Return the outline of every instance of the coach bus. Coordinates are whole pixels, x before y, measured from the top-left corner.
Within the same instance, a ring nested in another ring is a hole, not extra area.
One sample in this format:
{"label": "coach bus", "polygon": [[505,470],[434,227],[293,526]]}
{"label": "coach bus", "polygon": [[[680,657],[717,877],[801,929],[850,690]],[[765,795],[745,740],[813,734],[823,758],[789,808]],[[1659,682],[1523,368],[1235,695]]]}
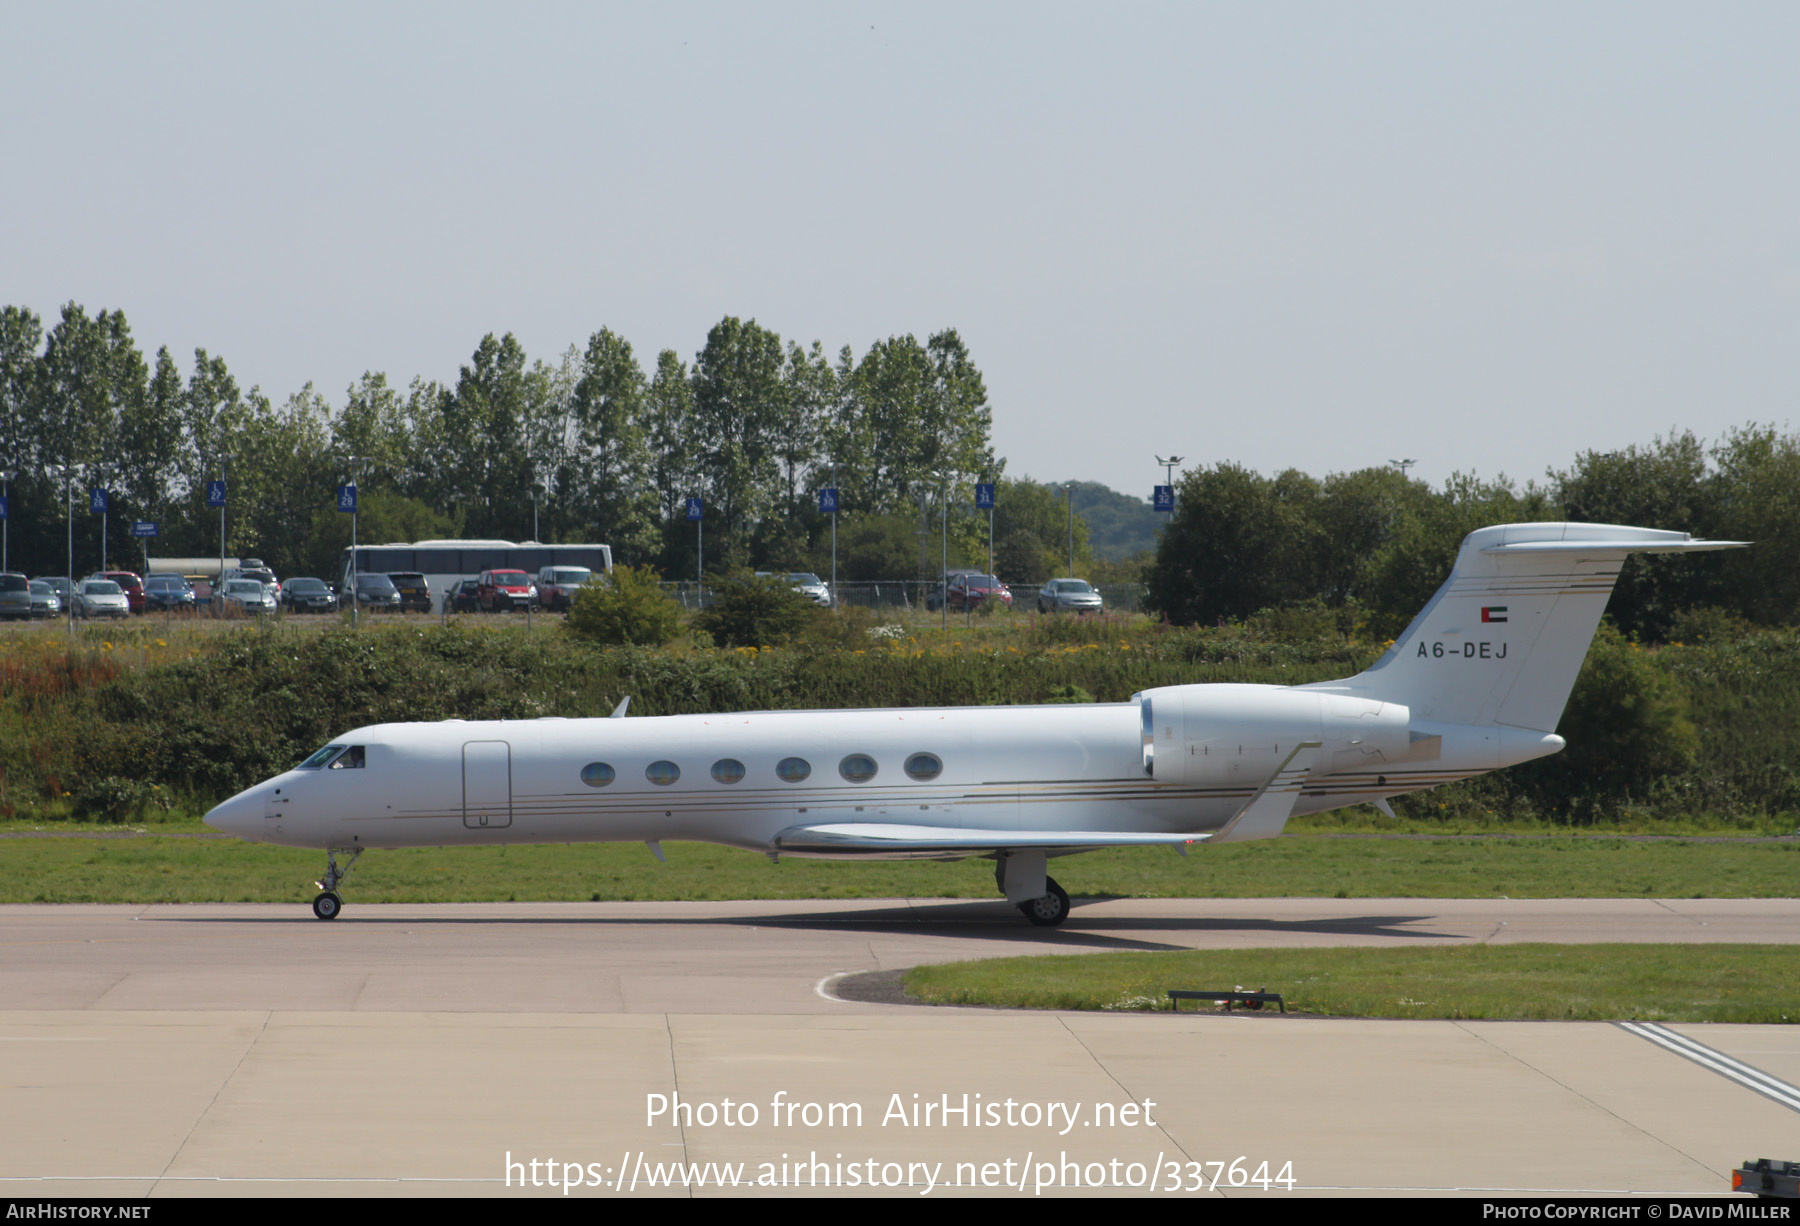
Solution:
{"label": "coach bus", "polygon": [[599,575],[612,570],[611,546],[600,544],[522,544],[501,540],[432,540],[345,548],[342,553],[338,584],[340,593],[347,595],[353,589],[353,574],[417,572],[425,575],[432,594],[432,612],[441,614],[445,600],[461,580],[478,578],[483,571],[502,569],[523,570],[535,580],[544,567],[584,567]]}

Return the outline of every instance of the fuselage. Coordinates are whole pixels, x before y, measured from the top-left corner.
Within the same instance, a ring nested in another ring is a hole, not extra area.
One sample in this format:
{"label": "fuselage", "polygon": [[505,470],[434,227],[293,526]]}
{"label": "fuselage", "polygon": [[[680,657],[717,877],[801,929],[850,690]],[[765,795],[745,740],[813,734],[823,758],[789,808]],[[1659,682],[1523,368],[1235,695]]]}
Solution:
{"label": "fuselage", "polygon": [[1510,738],[1493,728],[1409,724],[1402,709],[1279,686],[1208,685],[1164,687],[1125,703],[741,713],[652,717],[386,724],[360,728],[334,740],[338,759],[292,770],[238,794],[208,813],[207,823],[246,839],[308,848],[397,847],[546,842],[700,840],[769,852],[780,832],[799,826],[858,825],[959,829],[1206,834],[1229,821],[1266,781],[1276,760],[1300,741],[1324,741],[1326,754],[1296,801],[1294,813],[1314,812],[1412,791],[1555,751],[1561,739],[1536,732]]}

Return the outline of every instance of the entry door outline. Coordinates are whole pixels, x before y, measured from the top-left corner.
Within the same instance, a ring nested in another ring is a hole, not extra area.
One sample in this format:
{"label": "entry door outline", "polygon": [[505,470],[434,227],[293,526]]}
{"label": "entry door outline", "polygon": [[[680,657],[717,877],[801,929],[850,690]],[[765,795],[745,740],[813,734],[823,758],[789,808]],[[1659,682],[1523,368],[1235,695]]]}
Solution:
{"label": "entry door outline", "polygon": [[466,827],[478,829],[496,829],[511,826],[512,814],[510,743],[505,741],[478,741],[464,743],[462,765],[464,821]]}

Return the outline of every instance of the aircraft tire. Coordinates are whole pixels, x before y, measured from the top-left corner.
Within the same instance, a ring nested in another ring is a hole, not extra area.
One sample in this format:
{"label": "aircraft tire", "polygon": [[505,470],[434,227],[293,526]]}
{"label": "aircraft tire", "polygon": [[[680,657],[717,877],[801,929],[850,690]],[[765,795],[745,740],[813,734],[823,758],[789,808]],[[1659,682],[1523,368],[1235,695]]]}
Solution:
{"label": "aircraft tire", "polygon": [[1068,895],[1053,878],[1045,878],[1049,893],[1042,897],[1018,904],[1018,909],[1033,925],[1051,927],[1060,925],[1069,915],[1071,905]]}
{"label": "aircraft tire", "polygon": [[333,891],[321,891],[315,898],[312,905],[315,917],[321,920],[333,920],[340,914],[342,906],[342,899]]}

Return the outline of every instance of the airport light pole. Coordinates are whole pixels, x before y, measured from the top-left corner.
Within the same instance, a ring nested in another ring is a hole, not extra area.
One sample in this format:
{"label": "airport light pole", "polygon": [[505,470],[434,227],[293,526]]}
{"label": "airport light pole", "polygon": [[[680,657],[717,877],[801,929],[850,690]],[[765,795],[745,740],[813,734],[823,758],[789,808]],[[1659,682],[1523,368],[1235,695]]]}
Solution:
{"label": "airport light pole", "polygon": [[[358,573],[357,542],[358,509],[352,509],[352,538],[349,594],[351,602],[352,622],[353,630],[358,624],[359,605],[356,581]],[[352,455],[349,459],[349,477],[351,486],[356,492],[356,507],[360,502],[360,476],[365,466],[365,458]]]}
{"label": "airport light pole", "polygon": [[1068,538],[1068,577],[1074,577],[1073,560],[1074,555],[1073,546],[1073,520],[1072,505],[1074,481],[1064,482],[1065,494],[1065,499],[1067,506]]}
{"label": "airport light pole", "polygon": [[67,564],[68,576],[67,619],[68,633],[72,638],[74,630],[75,583],[73,561],[73,500],[72,496],[73,464],[67,463],[59,466],[65,483],[67,530]]}
{"label": "airport light pole", "polygon": [[1394,459],[1390,458],[1389,463],[1399,469],[1403,477],[1407,476],[1408,470],[1417,462],[1414,458],[1398,459]]}
{"label": "airport light pole", "polygon": [[17,473],[10,470],[0,471],[0,510],[5,513],[0,515],[0,571],[9,570],[9,548],[10,504],[8,500],[10,481],[17,478]]}
{"label": "airport light pole", "polygon": [[1165,466],[1165,484],[1173,490],[1172,470],[1175,465],[1179,464],[1183,461],[1183,457],[1173,455],[1168,457],[1156,456],[1155,461],[1158,465]]}

